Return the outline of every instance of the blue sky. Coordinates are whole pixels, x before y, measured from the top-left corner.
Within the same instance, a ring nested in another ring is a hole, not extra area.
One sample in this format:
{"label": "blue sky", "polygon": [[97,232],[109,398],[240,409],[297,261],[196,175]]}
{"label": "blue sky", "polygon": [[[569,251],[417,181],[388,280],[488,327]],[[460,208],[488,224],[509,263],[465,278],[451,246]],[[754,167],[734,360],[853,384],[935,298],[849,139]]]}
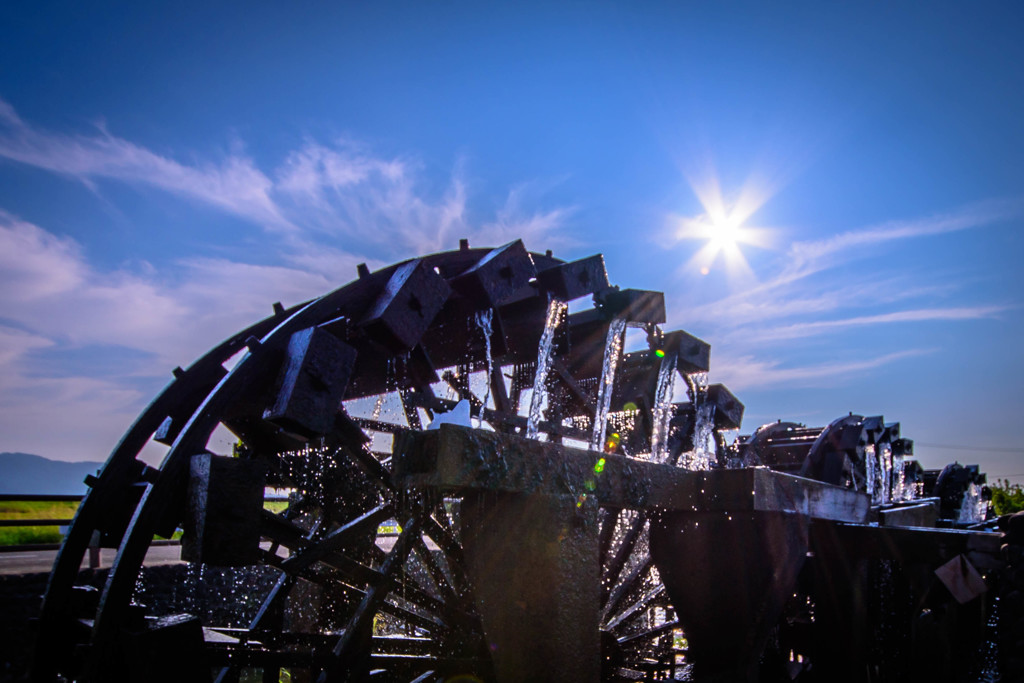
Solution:
{"label": "blue sky", "polygon": [[[357,262],[376,267],[423,253],[456,247],[461,236],[480,246],[522,237],[529,248],[573,259],[601,251],[617,285],[666,291],[672,328],[684,328],[712,343],[712,381],[724,382],[748,405],[744,432],[778,418],[820,426],[849,411],[900,421],[927,468],[958,459],[1024,482],[1024,450],[1016,428],[1024,408],[1024,363],[1021,359],[1024,237],[1024,7],[1018,3],[515,3],[246,3],[104,4],[14,2],[0,7],[0,448],[71,460],[103,459],[132,419],[171,375],[229,333],[268,313],[272,302],[294,303],[353,280]],[[724,217],[742,218],[745,242],[709,261],[706,236]]]}

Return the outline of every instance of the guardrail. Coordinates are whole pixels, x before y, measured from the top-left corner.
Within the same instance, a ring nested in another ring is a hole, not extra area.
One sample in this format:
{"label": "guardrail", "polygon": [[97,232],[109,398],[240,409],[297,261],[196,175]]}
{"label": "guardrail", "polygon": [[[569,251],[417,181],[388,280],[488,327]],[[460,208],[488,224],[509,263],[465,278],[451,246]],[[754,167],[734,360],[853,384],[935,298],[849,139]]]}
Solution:
{"label": "guardrail", "polygon": [[[84,496],[78,495],[14,494],[0,494],[0,502],[79,502]],[[0,521],[0,527],[54,526],[67,526],[72,523],[73,519],[5,519]]]}
{"label": "guardrail", "polygon": [[[85,495],[49,494],[0,494],[0,503],[7,502],[80,502]],[[47,526],[68,527],[73,523],[73,519],[35,518],[9,519],[0,520],[0,527],[20,527]],[[35,543],[0,546],[0,553],[12,553],[45,550],[58,550],[62,545],[58,543]],[[101,549],[97,541],[89,546],[89,569],[99,568]],[[151,546],[165,546],[180,545],[180,539],[155,539],[151,542]],[[268,501],[287,500],[286,498],[269,497]]]}
{"label": "guardrail", "polygon": [[[85,495],[47,494],[0,494],[0,502],[81,502]],[[26,519],[8,519],[0,520],[0,527],[19,527],[46,526],[69,527],[74,519],[34,518]],[[12,553],[45,550],[58,550],[62,545],[58,543],[35,543],[0,546],[0,553]],[[98,538],[93,537],[94,542],[90,545],[88,555],[88,565],[90,569],[99,568],[101,560],[101,548],[98,543]],[[400,529],[395,522],[382,524],[377,532],[381,536],[397,536]],[[165,546],[180,545],[180,539],[153,539],[151,546]],[[271,497],[267,501],[288,500],[284,498]]]}
{"label": "guardrail", "polygon": [[[85,495],[49,494],[0,494],[0,503],[7,502],[80,502]],[[37,518],[0,520],[0,527],[22,527],[47,526],[68,527],[73,523],[73,519]],[[56,543],[34,543],[0,546],[0,553],[12,553],[45,550],[58,550],[62,544]],[[101,549],[97,542],[90,545],[88,555],[88,565],[90,569],[99,568],[101,559]],[[165,540],[154,540],[151,545],[180,545],[180,541],[175,538]]]}

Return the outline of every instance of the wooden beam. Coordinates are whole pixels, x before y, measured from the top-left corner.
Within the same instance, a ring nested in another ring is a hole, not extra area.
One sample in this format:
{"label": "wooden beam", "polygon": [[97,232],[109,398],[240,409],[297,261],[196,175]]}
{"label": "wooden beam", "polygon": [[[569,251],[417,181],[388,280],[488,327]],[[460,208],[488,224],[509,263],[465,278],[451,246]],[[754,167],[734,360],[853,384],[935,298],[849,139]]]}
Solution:
{"label": "wooden beam", "polygon": [[866,521],[870,502],[868,496],[851,490],[761,468],[693,472],[666,465],[531,440],[516,436],[446,424],[436,431],[396,434],[393,459],[394,475],[404,487],[431,487],[447,490],[469,489],[573,496],[576,500],[593,496],[605,507],[703,511],[765,511],[790,512],[820,519],[856,522]]}
{"label": "wooden beam", "polygon": [[937,565],[960,554],[981,553],[991,555],[998,555],[1000,544],[1004,541],[1001,533],[938,528],[873,526],[862,524],[839,523],[827,525],[826,533],[839,540],[849,556],[895,560],[904,563],[922,562]]}

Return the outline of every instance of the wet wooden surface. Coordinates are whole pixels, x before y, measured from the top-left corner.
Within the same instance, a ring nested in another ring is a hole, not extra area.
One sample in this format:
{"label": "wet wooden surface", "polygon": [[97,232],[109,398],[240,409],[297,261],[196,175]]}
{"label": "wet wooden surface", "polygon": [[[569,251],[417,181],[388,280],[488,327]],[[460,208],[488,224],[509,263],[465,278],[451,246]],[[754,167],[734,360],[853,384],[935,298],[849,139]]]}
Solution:
{"label": "wet wooden surface", "polygon": [[743,511],[792,512],[819,519],[852,522],[865,522],[871,504],[866,494],[762,468],[692,472],[672,466],[526,439],[522,437],[444,424],[439,430],[404,434],[396,438],[394,452],[395,475],[407,487],[429,487],[450,490],[467,489],[567,495],[582,501],[594,496],[601,506],[649,509],[739,512]]}

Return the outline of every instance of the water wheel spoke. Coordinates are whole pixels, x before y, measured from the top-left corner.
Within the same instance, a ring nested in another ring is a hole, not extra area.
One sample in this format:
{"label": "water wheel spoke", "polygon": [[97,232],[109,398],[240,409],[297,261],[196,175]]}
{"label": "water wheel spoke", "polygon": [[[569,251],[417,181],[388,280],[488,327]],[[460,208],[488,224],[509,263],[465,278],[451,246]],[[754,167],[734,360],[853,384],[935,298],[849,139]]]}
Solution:
{"label": "water wheel spoke", "polygon": [[445,634],[451,631],[452,627],[449,623],[438,619],[433,619],[413,611],[407,607],[384,600],[379,607],[379,611],[390,615],[409,624],[429,633],[436,634]]}
{"label": "water wheel spoke", "polygon": [[468,367],[460,367],[458,374],[446,369],[442,374],[442,378],[456,393],[460,400],[468,400],[472,411],[478,411],[483,407],[483,403],[471,390],[469,384],[470,371]]}
{"label": "water wheel spoke", "polygon": [[608,629],[613,631],[628,624],[643,615],[653,602],[662,596],[665,590],[663,585],[659,584],[648,591],[641,598],[608,624]]}
{"label": "water wheel spoke", "polygon": [[413,396],[412,390],[399,391],[399,395],[404,414],[406,418],[409,428],[415,430],[422,430],[423,426]]}
{"label": "water wheel spoke", "polygon": [[579,383],[573,375],[561,357],[555,356],[552,360],[552,368],[555,372],[556,376],[568,390],[570,394],[579,404],[584,411],[586,416],[593,419],[596,411],[596,399],[589,394]]}
{"label": "water wheel spoke", "polygon": [[645,631],[618,639],[619,646],[641,646],[646,643],[674,630],[680,628],[679,620],[670,620],[659,626],[654,627]]}
{"label": "water wheel spoke", "polygon": [[648,576],[653,563],[649,555],[644,554],[621,583],[614,590],[605,606],[603,618],[607,619],[619,612],[622,603],[627,600],[641,587]]}
{"label": "water wheel spoke", "polygon": [[601,508],[600,513],[599,556],[599,561],[602,567],[604,567],[613,541],[615,532],[619,522],[620,510],[609,508]]}
{"label": "water wheel spoke", "polygon": [[503,371],[500,365],[495,363],[491,369],[488,380],[495,407],[497,413],[502,414],[508,414],[514,412],[505,384]]}
{"label": "water wheel spoke", "polygon": [[250,622],[250,630],[259,631],[266,621],[279,621],[281,614],[284,600],[295,584],[296,578],[287,574],[281,574],[265,598],[256,614]]}
{"label": "water wheel spoke", "polygon": [[338,551],[347,545],[358,539],[363,539],[375,535],[376,531],[380,524],[390,518],[394,512],[391,504],[381,504],[329,533],[321,539],[309,545],[295,553],[284,562],[283,567],[290,573],[297,571]]}
{"label": "water wheel spoke", "polygon": [[380,572],[381,576],[388,580],[372,586],[366,593],[348,622],[342,635],[330,652],[331,660],[326,669],[318,678],[318,683],[326,683],[331,680],[340,677],[343,672],[349,669],[361,648],[365,647],[365,639],[368,635],[374,616],[384,602],[394,574],[405,559],[411,549],[414,536],[419,534],[420,521],[418,516],[412,516],[407,521],[395,544],[382,565]]}
{"label": "water wheel spoke", "polygon": [[449,579],[428,547],[422,537],[416,539],[413,551],[415,555],[427,572],[435,588],[445,601],[456,602],[458,599]]}
{"label": "water wheel spoke", "polygon": [[402,425],[395,423],[387,422],[370,418],[358,417],[351,418],[360,428],[383,433],[396,434],[409,431],[410,427],[407,425]]}
{"label": "water wheel spoke", "polygon": [[344,448],[344,451],[351,461],[355,463],[377,487],[387,494],[395,493],[390,472],[372,453],[361,447]]}
{"label": "water wheel spoke", "polygon": [[[381,573],[338,551],[331,551],[318,558],[318,562],[336,573],[346,581],[354,585],[369,584],[374,584],[383,580]],[[283,558],[264,549],[261,554],[262,561],[290,575],[305,577],[318,575],[315,569],[315,562],[305,563],[289,564],[290,558]],[[299,536],[293,536],[282,544],[290,548],[298,547],[303,548],[316,547],[311,543]]]}
{"label": "water wheel spoke", "polygon": [[622,571],[629,559],[632,555],[638,540],[645,527],[647,520],[647,513],[642,511],[630,522],[627,530],[613,558],[606,568],[603,589],[603,601],[607,602],[610,595],[617,582]]}

